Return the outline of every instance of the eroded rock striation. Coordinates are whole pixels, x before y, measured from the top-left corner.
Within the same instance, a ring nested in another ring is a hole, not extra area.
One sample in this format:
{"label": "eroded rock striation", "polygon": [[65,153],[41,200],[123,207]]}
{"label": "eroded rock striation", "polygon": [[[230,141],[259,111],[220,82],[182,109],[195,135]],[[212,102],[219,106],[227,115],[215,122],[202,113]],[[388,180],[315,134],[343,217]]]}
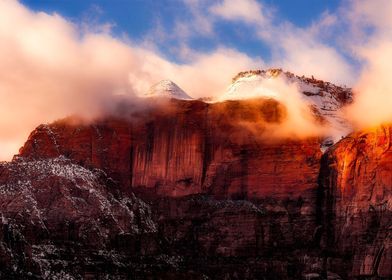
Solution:
{"label": "eroded rock striation", "polygon": [[73,124],[66,121],[61,121],[48,125],[41,125],[33,132],[20,152],[20,156],[34,158],[50,158],[63,155],[84,166],[103,169],[114,179],[120,182],[124,189],[143,192],[161,196],[178,197],[191,194],[210,194],[220,198],[244,198],[252,200],[262,199],[270,195],[277,197],[297,197],[311,189],[315,189],[319,170],[320,142],[318,138],[299,140],[271,140],[268,135],[270,126],[277,125],[284,119],[285,108],[277,101],[260,99],[252,101],[231,101],[223,103],[209,104],[198,101],[187,102],[175,100],[171,101],[169,107],[159,108],[136,119],[107,119],[86,125]]}

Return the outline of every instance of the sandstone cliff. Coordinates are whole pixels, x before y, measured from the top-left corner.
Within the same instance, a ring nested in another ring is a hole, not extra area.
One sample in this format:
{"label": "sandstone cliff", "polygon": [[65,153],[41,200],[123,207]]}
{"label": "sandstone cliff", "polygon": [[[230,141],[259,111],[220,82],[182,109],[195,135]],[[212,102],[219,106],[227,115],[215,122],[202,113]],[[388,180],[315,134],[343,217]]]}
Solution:
{"label": "sandstone cliff", "polygon": [[322,167],[320,187],[324,196],[324,202],[322,212],[324,216],[324,224],[327,228],[326,245],[342,257],[346,255],[351,257],[351,264],[349,274],[353,277],[380,277],[387,278],[392,276],[392,171],[391,126],[382,126],[363,132],[358,132],[348,136],[333,147],[325,156]]}
{"label": "sandstone cliff", "polygon": [[235,101],[213,104],[207,104],[199,101],[185,102],[174,100],[167,106],[158,108],[137,118],[108,119],[87,125],[77,125],[64,121],[38,127],[30,136],[24,147],[20,151],[20,156],[38,158],[49,158],[63,155],[82,165],[89,167],[101,168],[114,179],[120,182],[124,189],[174,197],[200,193],[209,193],[221,198],[238,198],[257,199],[269,196],[298,197],[304,192],[316,188],[321,153],[319,139],[293,140],[267,141],[268,127],[284,120],[285,108],[277,101],[260,99],[252,101]]}

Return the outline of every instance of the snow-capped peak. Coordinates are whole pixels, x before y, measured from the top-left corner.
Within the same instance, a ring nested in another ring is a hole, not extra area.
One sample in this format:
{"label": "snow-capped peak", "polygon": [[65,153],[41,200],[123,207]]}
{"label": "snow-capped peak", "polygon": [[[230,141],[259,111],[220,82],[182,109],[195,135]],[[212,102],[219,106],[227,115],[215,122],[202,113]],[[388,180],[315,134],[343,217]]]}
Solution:
{"label": "snow-capped peak", "polygon": [[158,83],[152,86],[148,92],[141,97],[161,97],[178,99],[183,100],[193,100],[193,98],[191,97],[177,85],[173,82],[169,80],[163,80]]}
{"label": "snow-capped peak", "polygon": [[219,97],[219,101],[228,100],[234,100],[255,98],[262,97],[268,97],[268,91],[252,91],[252,95],[244,89],[251,89],[262,85],[271,80],[280,79],[285,82],[291,84],[295,84],[300,92],[304,94],[304,98],[318,96],[325,97],[325,94],[333,96],[335,100],[334,104],[322,104],[322,107],[327,107],[331,109],[335,109],[332,107],[339,107],[345,103],[350,102],[352,97],[351,89],[343,87],[337,86],[331,83],[316,79],[313,76],[310,78],[304,76],[300,77],[290,72],[286,72],[281,69],[269,69],[267,70],[253,70],[241,72],[234,77],[231,84],[223,95]]}
{"label": "snow-capped peak", "polygon": [[277,84],[278,80],[290,85],[294,85],[300,94],[300,97],[306,105],[307,104],[334,128],[339,132],[332,137],[334,142],[340,139],[341,136],[346,134],[352,129],[341,113],[341,108],[346,104],[352,102],[352,92],[350,88],[337,86],[331,83],[316,79],[313,76],[310,78],[303,76],[297,76],[292,73],[283,71],[282,69],[270,69],[268,70],[253,70],[240,73],[234,77],[231,84],[223,95],[219,97],[218,101],[231,100],[237,100],[261,98],[273,98],[279,100],[287,99],[286,92],[281,91]]}

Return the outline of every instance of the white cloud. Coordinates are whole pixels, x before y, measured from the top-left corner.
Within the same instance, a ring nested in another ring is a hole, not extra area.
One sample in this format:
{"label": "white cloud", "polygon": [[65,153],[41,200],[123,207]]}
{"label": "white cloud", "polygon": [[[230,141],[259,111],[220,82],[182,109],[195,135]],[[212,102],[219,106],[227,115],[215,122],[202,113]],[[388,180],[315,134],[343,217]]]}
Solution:
{"label": "white cloud", "polygon": [[340,52],[333,47],[324,43],[315,35],[306,31],[308,30],[297,29],[293,27],[285,30],[280,29],[281,34],[272,37],[268,42],[272,47],[273,55],[272,60],[272,64],[283,68],[301,75],[313,76],[317,78],[336,83],[340,85],[345,85],[349,86],[353,84],[357,73],[349,62],[344,58]]}
{"label": "white cloud", "polygon": [[222,0],[218,4],[212,5],[208,10],[213,14],[217,16],[227,20],[238,21],[242,21],[248,23],[254,23],[261,24],[267,21],[263,12],[262,5],[255,0]]}

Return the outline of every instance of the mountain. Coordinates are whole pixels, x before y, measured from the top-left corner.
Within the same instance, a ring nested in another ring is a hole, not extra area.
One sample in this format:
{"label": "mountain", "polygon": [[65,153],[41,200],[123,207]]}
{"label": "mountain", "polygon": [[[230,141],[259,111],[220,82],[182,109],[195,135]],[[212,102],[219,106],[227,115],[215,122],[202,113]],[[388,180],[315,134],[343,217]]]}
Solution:
{"label": "mountain", "polygon": [[167,102],[154,104],[154,108],[118,117],[110,116],[88,123],[65,119],[37,127],[12,162],[0,164],[0,208],[3,230],[0,236],[0,270],[2,278],[25,279],[185,279],[387,279],[392,277],[392,245],[391,241],[392,193],[391,126],[384,126],[371,130],[352,133],[322,153],[318,137],[292,140],[288,138],[270,140],[271,127],[277,127],[284,121],[286,108],[279,100],[262,96],[255,99],[241,99],[207,103],[197,100],[171,99]]}
{"label": "mountain", "polygon": [[341,110],[344,106],[352,102],[352,92],[350,88],[338,86],[331,83],[315,79],[314,77],[308,78],[304,76],[297,76],[290,72],[286,72],[280,69],[269,69],[267,70],[257,70],[242,72],[237,75],[233,78],[232,83],[224,94],[217,99],[221,101],[226,100],[242,100],[256,98],[272,98],[277,100],[281,100],[287,98],[287,92],[279,91],[280,87],[277,87],[277,83],[272,83],[277,80],[281,81],[288,85],[294,85],[301,94],[300,96],[303,101],[311,107],[312,111],[328,123],[334,129],[333,133],[326,142],[330,144],[336,142],[353,130],[348,122],[344,117]]}
{"label": "mountain", "polygon": [[145,94],[140,97],[157,97],[172,98],[180,100],[193,100],[193,98],[191,97],[186,93],[177,85],[173,82],[169,80],[163,80],[158,83],[152,86],[149,91]]}

